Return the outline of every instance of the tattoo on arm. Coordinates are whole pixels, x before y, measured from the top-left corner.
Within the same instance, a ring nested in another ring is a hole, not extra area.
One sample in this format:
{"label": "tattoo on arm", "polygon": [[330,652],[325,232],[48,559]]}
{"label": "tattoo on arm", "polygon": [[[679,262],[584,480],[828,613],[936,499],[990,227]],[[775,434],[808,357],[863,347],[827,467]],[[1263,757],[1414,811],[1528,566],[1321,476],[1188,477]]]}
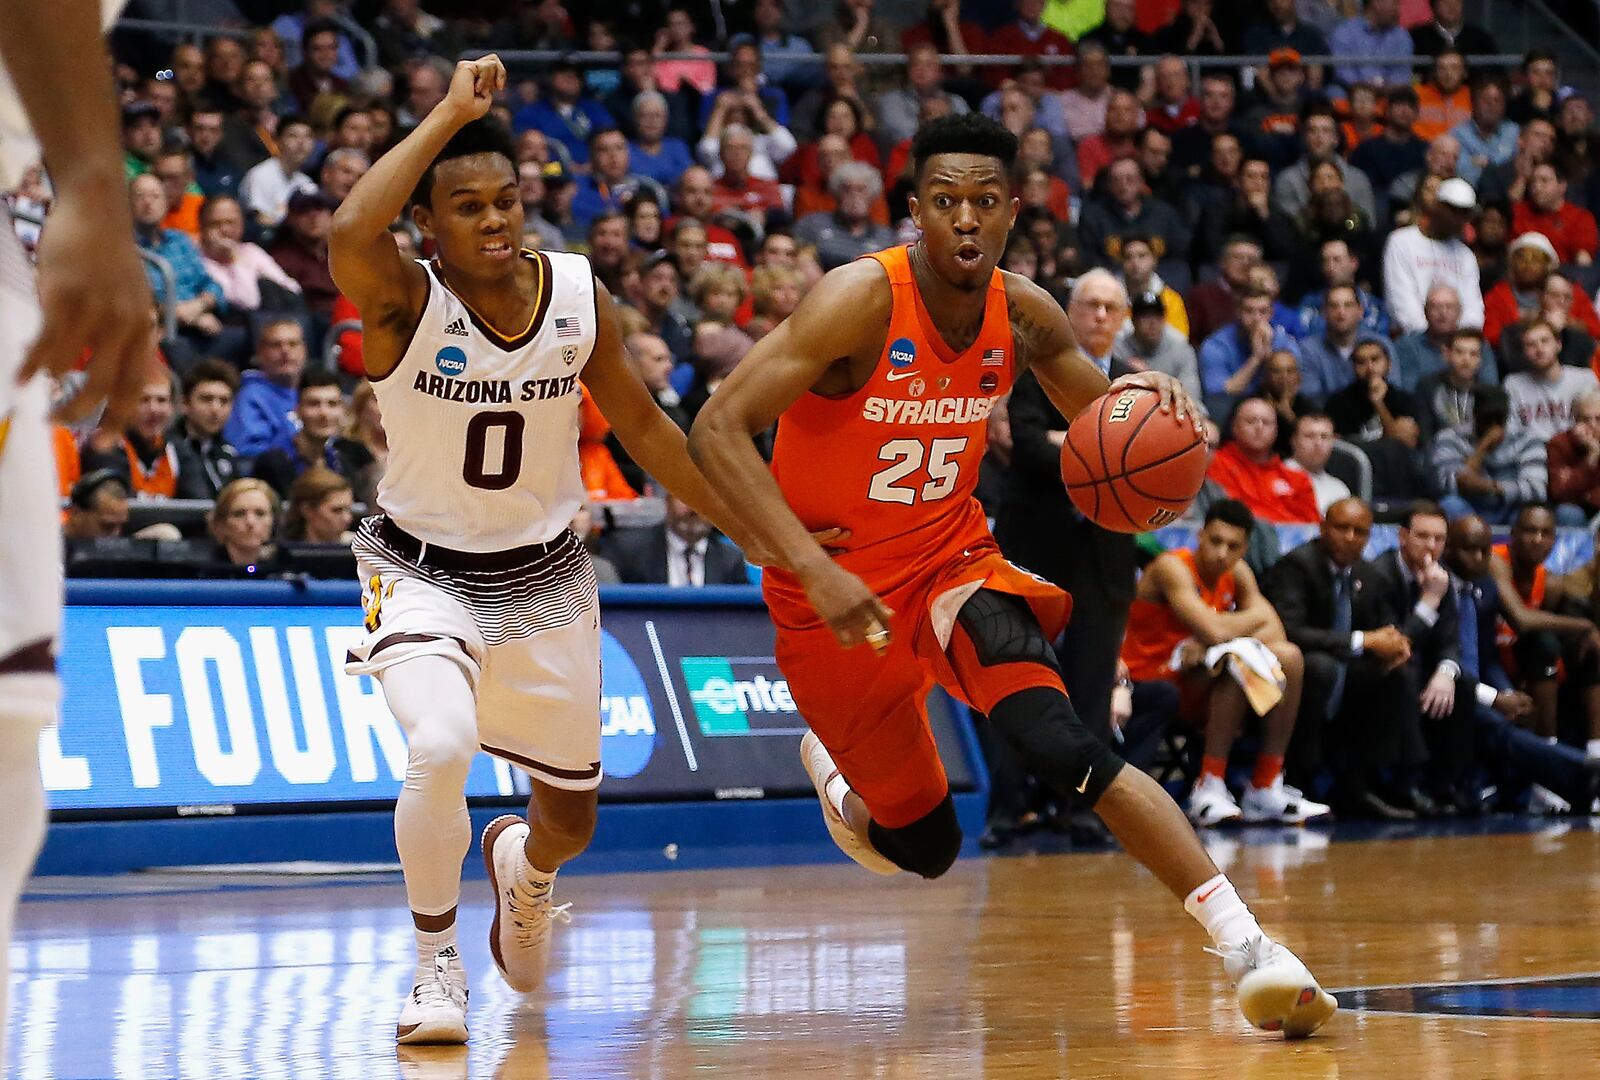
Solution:
{"label": "tattoo on arm", "polygon": [[1037,355],[1048,329],[1038,322],[1016,298],[1008,297],[1008,315],[1012,328],[1015,357],[1015,370],[1019,373],[1026,370],[1033,356]]}

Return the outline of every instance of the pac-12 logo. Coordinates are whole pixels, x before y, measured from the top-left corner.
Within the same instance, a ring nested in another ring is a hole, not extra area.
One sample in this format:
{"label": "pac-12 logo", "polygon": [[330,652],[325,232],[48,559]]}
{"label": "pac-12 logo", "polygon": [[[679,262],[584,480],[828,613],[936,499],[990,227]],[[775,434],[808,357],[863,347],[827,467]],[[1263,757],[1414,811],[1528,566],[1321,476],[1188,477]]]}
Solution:
{"label": "pac-12 logo", "polygon": [[601,630],[602,687],[601,692],[601,755],[603,772],[610,777],[626,778],[639,774],[650,761],[656,742],[656,732],[650,695],[641,672],[625,648],[608,632]]}
{"label": "pac-12 logo", "polygon": [[467,365],[467,357],[463,350],[454,346],[448,346],[440,349],[436,355],[435,363],[439,372],[446,377],[456,377],[465,372]]}
{"label": "pac-12 logo", "polygon": [[916,362],[916,346],[909,338],[902,338],[894,341],[889,348],[889,361],[894,368],[907,368]]}

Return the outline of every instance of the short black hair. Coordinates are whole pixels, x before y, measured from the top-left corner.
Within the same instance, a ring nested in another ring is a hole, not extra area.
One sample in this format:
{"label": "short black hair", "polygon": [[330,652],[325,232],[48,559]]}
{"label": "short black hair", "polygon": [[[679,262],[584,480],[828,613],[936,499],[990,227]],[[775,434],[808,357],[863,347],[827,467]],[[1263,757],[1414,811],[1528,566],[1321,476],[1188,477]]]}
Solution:
{"label": "short black hair", "polygon": [[1214,521],[1220,521],[1225,524],[1236,527],[1248,534],[1254,529],[1255,517],[1249,508],[1239,500],[1229,498],[1220,500],[1212,504],[1205,513],[1202,527],[1207,526]]}
{"label": "short black hair", "polygon": [[919,183],[929,158],[941,154],[971,154],[993,157],[999,160],[1003,172],[1009,175],[1013,169],[1018,151],[1018,138],[997,121],[977,112],[952,114],[929,121],[918,128],[912,140],[913,181]]}
{"label": "short black hair", "polygon": [[1445,511],[1438,503],[1424,499],[1412,501],[1406,509],[1400,524],[1404,527],[1409,529],[1414,527],[1415,519],[1419,517],[1435,517],[1448,521],[1448,517]]}
{"label": "short black hair", "polygon": [[228,386],[230,392],[237,392],[240,380],[237,370],[225,361],[209,356],[199,361],[186,372],[182,380],[182,399],[187,400],[201,384],[208,382],[220,382]]}
{"label": "short black hair", "polygon": [[325,370],[312,370],[304,373],[301,378],[297,390],[297,401],[303,398],[307,391],[330,386],[340,390],[342,397],[343,391],[339,377],[331,371]]}
{"label": "short black hair", "polygon": [[113,469],[99,469],[82,476],[72,487],[69,494],[71,505],[78,510],[87,511],[91,509],[98,494],[105,489],[112,489],[115,498],[125,499],[129,498],[128,485]]}
{"label": "short black hair", "polygon": [[505,157],[515,171],[517,160],[515,145],[509,129],[498,121],[486,116],[465,125],[451,137],[422,174],[411,196],[412,204],[429,207],[437,168],[441,163],[454,159],[484,153],[495,153]]}
{"label": "short black hair", "polygon": [[329,33],[337,35],[343,34],[341,28],[336,22],[329,19],[317,19],[306,24],[302,32],[301,39],[302,49],[308,47],[312,39],[318,36]]}

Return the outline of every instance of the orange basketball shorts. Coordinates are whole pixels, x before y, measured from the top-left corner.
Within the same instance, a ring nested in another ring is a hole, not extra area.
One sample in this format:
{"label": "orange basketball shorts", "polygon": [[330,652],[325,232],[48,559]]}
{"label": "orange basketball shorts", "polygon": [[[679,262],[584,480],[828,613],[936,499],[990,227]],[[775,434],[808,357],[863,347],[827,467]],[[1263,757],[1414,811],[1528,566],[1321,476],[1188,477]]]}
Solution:
{"label": "orange basketball shorts", "polygon": [[844,650],[798,589],[769,573],[765,593],[777,631],[776,658],[800,712],[880,826],[905,827],[930,812],[948,795],[948,780],[929,726],[925,698],[936,684],[983,713],[1009,695],[1034,686],[1064,689],[1058,672],[1037,662],[980,664],[975,647],[956,617],[962,604],[981,587],[1023,597],[1050,641],[1058,636],[1067,623],[1072,601],[1063,590],[1006,562],[990,539],[940,557],[913,560],[929,569],[887,590],[875,589],[892,611],[892,640],[882,655],[865,645]]}

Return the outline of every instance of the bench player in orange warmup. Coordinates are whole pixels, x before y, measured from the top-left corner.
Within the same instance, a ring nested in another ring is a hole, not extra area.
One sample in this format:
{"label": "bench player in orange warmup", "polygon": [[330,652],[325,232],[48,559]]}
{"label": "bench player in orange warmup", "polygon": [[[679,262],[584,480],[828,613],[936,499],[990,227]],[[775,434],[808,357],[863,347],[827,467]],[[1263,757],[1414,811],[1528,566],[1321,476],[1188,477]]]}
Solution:
{"label": "bench player in orange warmup", "polygon": [[[1010,565],[1000,554],[973,493],[985,447],[987,414],[1021,372],[1031,369],[1062,413],[1072,417],[1109,388],[1106,376],[1078,350],[1066,313],[1037,284],[996,268],[1018,210],[1009,179],[1017,150],[1016,138],[988,118],[969,114],[929,122],[915,136],[912,218],[923,234],[916,244],[876,253],[828,273],[786,321],[760,342],[705,405],[690,436],[690,451],[703,472],[774,559],[763,586],[777,633],[777,661],[810,728],[801,748],[833,839],[858,863],[881,874],[908,871],[933,879],[952,866],[963,840],[923,703],[936,681],[985,714],[1036,774],[1096,811],[1127,851],[1151,869],[1208,931],[1252,1024],[1292,1035],[1310,1034],[1337,1008],[1295,954],[1267,937],[1168,795],[1152,778],[1124,764],[1081,724],[1066,695],[1052,647],[1069,615],[1071,599],[1056,587]],[[1117,383],[1154,389],[1180,418],[1198,413],[1175,379],[1143,372]],[[763,464],[751,438],[778,422],[772,469]],[[830,555],[810,534],[823,526],[849,533]]]}

